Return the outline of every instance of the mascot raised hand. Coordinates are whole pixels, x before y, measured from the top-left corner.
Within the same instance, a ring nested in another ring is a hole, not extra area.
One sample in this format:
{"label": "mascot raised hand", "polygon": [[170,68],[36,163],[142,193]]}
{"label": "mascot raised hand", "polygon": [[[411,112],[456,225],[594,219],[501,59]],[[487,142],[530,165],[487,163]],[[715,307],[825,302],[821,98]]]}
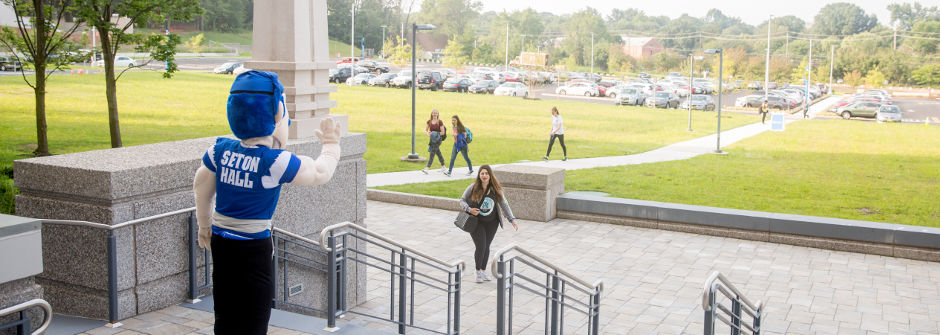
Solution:
{"label": "mascot raised hand", "polygon": [[[284,103],[283,87],[274,72],[248,71],[237,76],[230,90],[227,105],[227,116],[230,127],[237,140],[220,137],[205,153],[194,180],[199,245],[212,251],[213,269],[212,273],[216,334],[266,334],[274,290],[273,266],[272,221],[282,184],[317,185],[326,183],[333,176],[340,154],[340,126],[330,118],[323,120],[315,133],[322,143],[322,151],[316,160],[284,150],[290,122]],[[216,205],[212,209],[213,197]]]}

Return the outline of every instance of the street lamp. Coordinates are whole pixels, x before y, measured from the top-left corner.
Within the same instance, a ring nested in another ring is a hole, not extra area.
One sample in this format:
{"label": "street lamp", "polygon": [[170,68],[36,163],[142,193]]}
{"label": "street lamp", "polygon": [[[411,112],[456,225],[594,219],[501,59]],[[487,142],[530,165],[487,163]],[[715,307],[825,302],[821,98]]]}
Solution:
{"label": "street lamp", "polygon": [[412,132],[411,141],[411,153],[406,157],[410,160],[415,160],[419,159],[419,155],[415,151],[415,113],[416,79],[416,30],[432,30],[436,29],[436,26],[429,24],[419,24],[413,23],[412,42],[412,57],[411,90],[412,96],[411,103],[412,125],[411,134]]}
{"label": "street lamp", "polygon": [[703,60],[705,56],[695,56],[690,53],[690,76],[689,85],[688,110],[689,114],[688,125],[688,131],[693,131],[691,126],[692,124],[692,104],[691,100],[694,93],[693,83],[694,71],[694,60]]}
{"label": "street lamp", "polygon": [[383,25],[381,26],[382,30],[382,40],[381,45],[380,52],[383,56],[384,59],[384,47],[385,35],[385,31],[388,26],[387,25]]}
{"label": "street lamp", "polygon": [[724,154],[720,148],[720,136],[721,126],[720,128],[721,115],[722,87],[722,83],[723,77],[722,73],[723,65],[723,50],[719,48],[720,49],[708,49],[703,52],[706,54],[719,54],[719,65],[718,86],[718,95],[717,112],[718,120],[717,124],[716,143],[716,148],[715,153]]}

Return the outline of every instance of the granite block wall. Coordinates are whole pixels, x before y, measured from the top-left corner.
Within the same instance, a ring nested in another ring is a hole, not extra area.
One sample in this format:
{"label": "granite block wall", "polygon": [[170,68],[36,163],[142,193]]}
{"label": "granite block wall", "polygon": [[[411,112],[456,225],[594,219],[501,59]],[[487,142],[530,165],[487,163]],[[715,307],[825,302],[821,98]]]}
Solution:
{"label": "granite block wall", "polygon": [[546,222],[556,218],[556,197],[564,192],[565,169],[522,165],[506,165],[494,168],[494,172],[503,187],[508,202],[513,213],[517,218],[521,219]]}
{"label": "granite block wall", "polygon": [[[19,160],[14,162],[15,183],[22,193],[16,197],[17,215],[46,219],[79,220],[111,225],[177,210],[193,207],[192,180],[203,154],[215,141],[213,137]],[[116,229],[119,302],[119,320],[182,302],[188,295],[188,212]],[[47,299],[56,310],[68,314],[107,320],[107,229],[46,223],[43,227],[44,272],[36,280],[44,287]],[[326,226],[345,221],[362,223],[366,213],[365,163],[366,135],[351,133],[341,139],[342,156],[333,179],[326,184],[312,187],[286,185],[282,191],[278,209],[274,217],[275,226],[305,236],[313,236]],[[315,138],[289,141],[288,151],[316,158],[322,144]],[[355,280],[365,281],[364,274]]]}

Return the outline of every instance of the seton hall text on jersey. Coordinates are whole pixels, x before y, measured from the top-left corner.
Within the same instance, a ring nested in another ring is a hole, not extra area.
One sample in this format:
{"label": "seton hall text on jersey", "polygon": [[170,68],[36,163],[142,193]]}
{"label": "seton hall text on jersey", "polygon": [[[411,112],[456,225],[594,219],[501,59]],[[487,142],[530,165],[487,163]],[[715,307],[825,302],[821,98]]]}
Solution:
{"label": "seton hall text on jersey", "polygon": [[253,184],[249,172],[257,173],[260,160],[260,157],[251,156],[226,150],[221,156],[219,174],[219,181],[223,183],[246,188],[252,188]]}

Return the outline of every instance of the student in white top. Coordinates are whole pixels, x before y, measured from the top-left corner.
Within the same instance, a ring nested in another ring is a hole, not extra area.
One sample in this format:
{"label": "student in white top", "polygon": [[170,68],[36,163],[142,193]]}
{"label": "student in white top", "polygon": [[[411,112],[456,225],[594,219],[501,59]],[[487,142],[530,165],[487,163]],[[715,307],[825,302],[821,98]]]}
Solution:
{"label": "student in white top", "polygon": [[567,152],[564,140],[564,129],[563,120],[558,111],[557,107],[553,107],[551,112],[552,114],[552,129],[550,133],[550,141],[546,155],[541,158],[547,161],[552,149],[554,142],[557,137],[563,150],[563,157],[562,161],[567,161]]}

